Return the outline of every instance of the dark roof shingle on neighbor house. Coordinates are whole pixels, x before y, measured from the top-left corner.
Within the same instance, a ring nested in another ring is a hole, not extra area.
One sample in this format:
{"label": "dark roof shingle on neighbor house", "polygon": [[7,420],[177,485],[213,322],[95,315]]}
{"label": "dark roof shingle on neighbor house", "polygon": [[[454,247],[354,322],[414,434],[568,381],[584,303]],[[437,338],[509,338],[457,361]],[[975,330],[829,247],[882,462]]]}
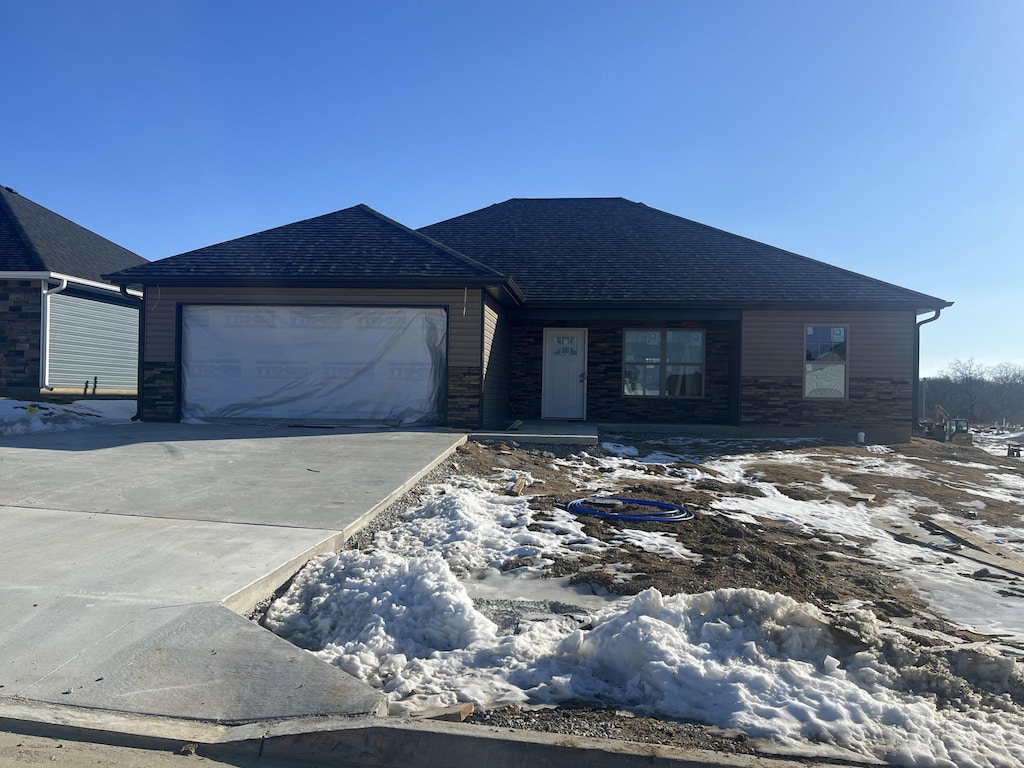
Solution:
{"label": "dark roof shingle on neighbor house", "polygon": [[51,272],[98,282],[103,280],[102,275],[133,266],[147,263],[144,258],[51,211],[24,197],[9,187],[0,186],[0,272]]}
{"label": "dark roof shingle on neighbor house", "polygon": [[505,276],[377,212],[365,205],[360,205],[195,250],[122,271],[110,277],[120,283],[156,285],[335,285],[409,284],[419,286],[457,282],[475,285],[485,284],[502,285],[510,282]]}
{"label": "dark roof shingle on neighbor house", "polygon": [[911,308],[921,311],[950,306],[948,301],[918,293],[621,198],[566,198],[536,199],[516,198],[422,228],[421,232],[515,279],[530,305],[635,304],[639,302],[662,305],[772,307],[828,305],[856,309]]}

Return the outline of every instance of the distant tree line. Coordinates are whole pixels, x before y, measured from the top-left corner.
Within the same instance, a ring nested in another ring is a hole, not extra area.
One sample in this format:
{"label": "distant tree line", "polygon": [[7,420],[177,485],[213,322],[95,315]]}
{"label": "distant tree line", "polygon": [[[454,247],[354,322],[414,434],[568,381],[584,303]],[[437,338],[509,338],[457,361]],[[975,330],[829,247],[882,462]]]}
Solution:
{"label": "distant tree line", "polygon": [[964,361],[956,359],[936,377],[922,377],[920,399],[924,404],[923,413],[918,416],[924,421],[931,421],[936,405],[940,405],[954,418],[968,418],[972,424],[987,425],[1008,423],[1014,425],[1024,424],[1024,365],[1005,363],[992,366],[983,366],[972,359]]}

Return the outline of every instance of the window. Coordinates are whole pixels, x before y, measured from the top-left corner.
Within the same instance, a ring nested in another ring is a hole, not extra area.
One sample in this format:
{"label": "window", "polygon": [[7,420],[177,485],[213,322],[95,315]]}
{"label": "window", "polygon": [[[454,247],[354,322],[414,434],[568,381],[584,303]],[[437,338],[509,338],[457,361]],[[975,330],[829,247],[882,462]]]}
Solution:
{"label": "window", "polygon": [[556,356],[578,356],[578,336],[573,335],[571,336],[556,336],[554,343],[553,354]]}
{"label": "window", "polygon": [[623,393],[631,396],[703,397],[704,357],[704,330],[625,330],[623,342],[624,356]]}
{"label": "window", "polygon": [[804,398],[846,398],[847,368],[847,342],[848,330],[846,325],[806,325],[805,345]]}

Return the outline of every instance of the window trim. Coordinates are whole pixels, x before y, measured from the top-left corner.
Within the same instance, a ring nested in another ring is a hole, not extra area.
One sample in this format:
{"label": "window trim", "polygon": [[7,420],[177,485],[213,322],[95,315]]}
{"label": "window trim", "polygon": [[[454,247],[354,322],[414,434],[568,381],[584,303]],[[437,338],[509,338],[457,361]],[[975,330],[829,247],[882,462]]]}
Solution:
{"label": "window trim", "polygon": [[[849,399],[849,377],[850,357],[849,353],[850,335],[850,322],[805,322],[803,328],[803,338],[801,358],[802,373],[801,380],[802,400],[807,401],[825,401],[829,402],[844,401]],[[807,379],[809,368],[815,361],[807,361],[807,345],[808,331],[813,328],[844,328],[844,358],[842,362],[843,370],[843,392],[841,396],[829,395],[809,395],[807,388]]]}
{"label": "window trim", "polygon": [[[698,400],[706,398],[707,338],[706,328],[634,327],[623,327],[621,334],[621,360],[622,364],[620,384],[621,396],[628,399],[649,400]],[[670,367],[684,365],[699,365],[695,363],[669,363],[667,359],[668,332],[689,333],[701,333],[700,390],[699,395],[673,395],[667,393],[667,385],[668,371]],[[658,363],[659,371],[659,390],[657,394],[635,393],[628,392],[626,386],[626,370],[628,365],[644,365],[640,363],[631,363],[626,361],[626,336],[628,332],[648,333],[657,332],[660,336],[660,355]]]}

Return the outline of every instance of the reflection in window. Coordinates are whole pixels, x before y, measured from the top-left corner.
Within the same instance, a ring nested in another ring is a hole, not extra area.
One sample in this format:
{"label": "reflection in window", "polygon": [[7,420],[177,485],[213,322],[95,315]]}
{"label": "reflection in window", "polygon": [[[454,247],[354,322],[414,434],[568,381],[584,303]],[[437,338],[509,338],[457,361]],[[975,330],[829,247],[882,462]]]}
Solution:
{"label": "reflection in window", "polygon": [[623,354],[624,370],[623,391],[626,396],[703,397],[704,357],[704,332],[700,330],[646,330],[625,330],[623,338]]}
{"label": "reflection in window", "polygon": [[848,328],[844,325],[806,325],[805,345],[804,398],[846,398],[847,359],[847,342]]}

